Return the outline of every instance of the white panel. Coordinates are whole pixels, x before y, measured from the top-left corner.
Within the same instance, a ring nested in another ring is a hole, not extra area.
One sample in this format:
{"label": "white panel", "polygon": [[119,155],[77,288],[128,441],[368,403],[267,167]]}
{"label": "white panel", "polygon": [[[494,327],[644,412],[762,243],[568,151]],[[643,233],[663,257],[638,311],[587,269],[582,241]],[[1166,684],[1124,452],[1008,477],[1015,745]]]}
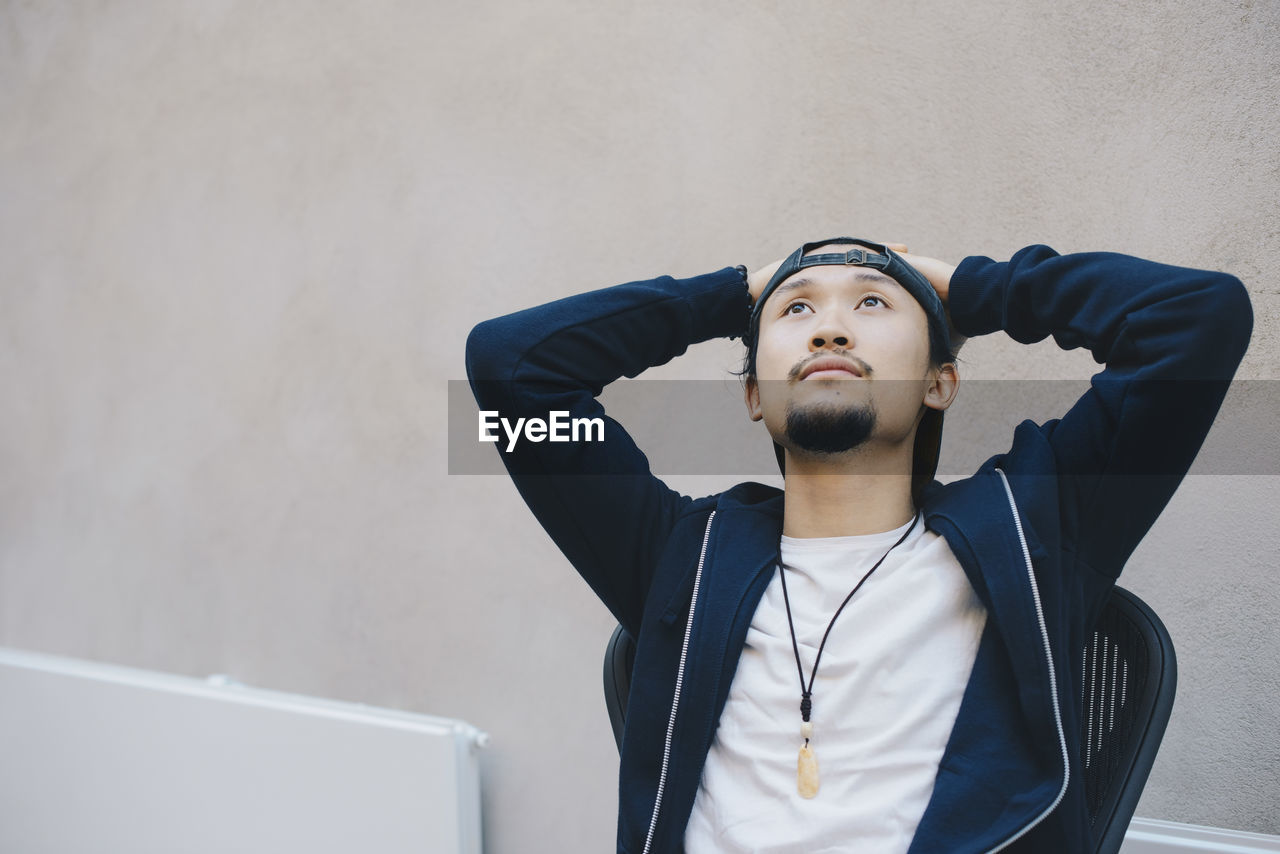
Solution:
{"label": "white panel", "polygon": [[1280,837],[1268,835],[1148,819],[1134,818],[1128,829],[1120,854],[1273,854],[1280,851]]}
{"label": "white panel", "polygon": [[403,854],[480,854],[479,787],[474,752],[486,739],[478,730],[456,721],[85,662],[0,649],[0,851],[33,854],[89,851],[140,854],[307,851],[311,853],[369,851]]}

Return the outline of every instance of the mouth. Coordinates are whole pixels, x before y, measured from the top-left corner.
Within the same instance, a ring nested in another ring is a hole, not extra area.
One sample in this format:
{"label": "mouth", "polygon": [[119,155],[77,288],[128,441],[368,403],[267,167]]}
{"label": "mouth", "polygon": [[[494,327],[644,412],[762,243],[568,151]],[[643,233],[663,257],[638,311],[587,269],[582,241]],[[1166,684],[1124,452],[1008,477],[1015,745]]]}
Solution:
{"label": "mouth", "polygon": [[799,377],[800,381],[811,380],[838,380],[864,377],[863,371],[854,361],[836,356],[826,356],[814,360],[805,366],[801,371]]}

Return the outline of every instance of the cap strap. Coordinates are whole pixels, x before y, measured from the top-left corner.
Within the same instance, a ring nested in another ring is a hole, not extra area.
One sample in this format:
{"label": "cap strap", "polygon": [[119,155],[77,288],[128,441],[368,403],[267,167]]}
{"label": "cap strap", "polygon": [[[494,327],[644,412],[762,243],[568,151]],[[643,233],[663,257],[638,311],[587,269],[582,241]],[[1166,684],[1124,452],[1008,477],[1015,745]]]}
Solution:
{"label": "cap strap", "polygon": [[[880,270],[903,286],[939,324],[950,348],[945,309],[937,293],[925,277],[914,267],[885,245],[855,238],[839,237],[804,244],[784,260],[752,307],[748,334],[753,340],[756,336],[763,307],[778,286],[801,269],[817,266],[865,266]],[[805,254],[818,247],[831,244],[852,244],[856,247],[844,253]]]}

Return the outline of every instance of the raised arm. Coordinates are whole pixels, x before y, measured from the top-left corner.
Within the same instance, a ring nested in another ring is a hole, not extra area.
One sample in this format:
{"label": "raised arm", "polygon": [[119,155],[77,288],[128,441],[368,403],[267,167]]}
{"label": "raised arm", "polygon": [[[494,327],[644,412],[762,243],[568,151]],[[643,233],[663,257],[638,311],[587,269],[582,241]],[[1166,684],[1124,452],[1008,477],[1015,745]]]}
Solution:
{"label": "raised arm", "polygon": [[1033,343],[1051,335],[1062,348],[1086,347],[1105,368],[1092,378],[1090,389],[1061,419],[1041,425],[1052,447],[1059,473],[1061,513],[1084,563],[1114,578],[1167,503],[1197,454],[1247,347],[1252,327],[1252,311],[1245,287],[1231,275],[1165,265],[1113,253],[1059,255],[1047,246],[1030,246],[1003,264],[984,257],[967,257],[949,278],[948,309],[961,334],[975,336],[1002,330],[1021,343]]}
{"label": "raised arm", "polygon": [[469,381],[482,411],[494,411],[514,424],[516,418],[547,418],[556,411],[568,419],[601,419],[603,441],[537,442],[495,443],[519,492],[548,533],[617,618],[635,633],[654,565],[676,518],[690,503],[651,474],[647,459],[617,422],[607,416],[596,398],[607,384],[623,376],[631,377],[682,354],[691,343],[744,333],[750,301],[742,272],[728,267],[712,274],[681,280],[665,277],[581,294],[479,324],[468,337],[466,360]]}

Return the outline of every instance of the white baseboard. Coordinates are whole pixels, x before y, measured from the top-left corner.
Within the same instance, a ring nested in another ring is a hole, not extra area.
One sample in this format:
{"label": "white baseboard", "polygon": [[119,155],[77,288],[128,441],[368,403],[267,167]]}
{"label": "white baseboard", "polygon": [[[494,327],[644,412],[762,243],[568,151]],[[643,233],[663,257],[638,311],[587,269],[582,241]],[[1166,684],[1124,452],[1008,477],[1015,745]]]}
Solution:
{"label": "white baseboard", "polygon": [[1272,854],[1280,851],[1280,836],[1252,833],[1151,819],[1133,818],[1121,849],[1121,854]]}

